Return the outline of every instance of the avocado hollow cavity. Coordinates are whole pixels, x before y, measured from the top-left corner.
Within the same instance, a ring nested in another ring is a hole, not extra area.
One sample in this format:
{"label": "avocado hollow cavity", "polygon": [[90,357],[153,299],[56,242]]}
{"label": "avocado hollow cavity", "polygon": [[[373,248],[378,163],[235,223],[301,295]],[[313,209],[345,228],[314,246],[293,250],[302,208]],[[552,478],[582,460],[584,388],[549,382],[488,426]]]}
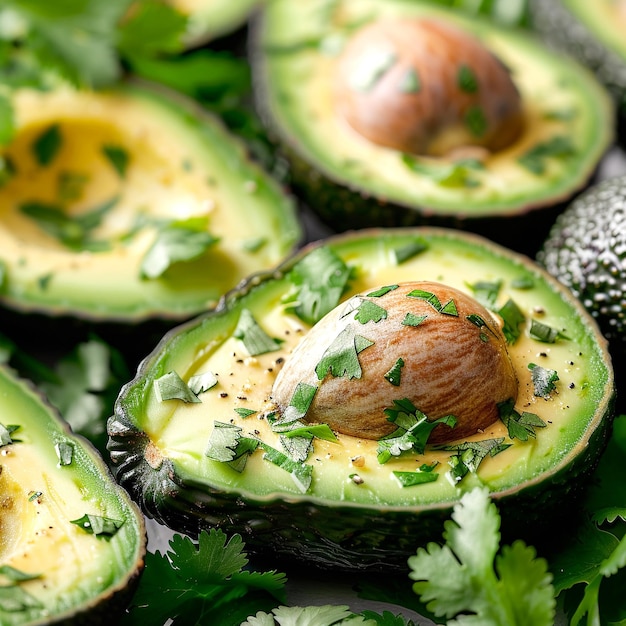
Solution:
{"label": "avocado hollow cavity", "polygon": [[[284,412],[289,406],[297,386],[304,383],[318,389],[303,419],[313,422],[325,423],[342,434],[376,440],[389,434],[397,428],[388,418],[385,410],[391,408],[395,399],[405,397],[432,420],[453,416],[453,427],[438,425],[429,438],[430,442],[447,442],[475,435],[499,420],[498,404],[517,399],[517,381],[504,336],[494,316],[473,298],[457,289],[432,281],[416,281],[382,287],[356,295],[330,312],[309,331],[286,361],[274,384],[272,396]],[[353,348],[358,355],[358,364],[351,369],[345,358],[346,351]]]}
{"label": "avocado hollow cavity", "polygon": [[361,29],[348,43],[337,65],[335,94],[336,110],[356,131],[376,144],[415,154],[442,156],[456,150],[474,147],[495,151],[505,148],[518,138],[523,128],[522,100],[507,67],[476,38],[440,20],[432,19],[388,19],[377,21]]}

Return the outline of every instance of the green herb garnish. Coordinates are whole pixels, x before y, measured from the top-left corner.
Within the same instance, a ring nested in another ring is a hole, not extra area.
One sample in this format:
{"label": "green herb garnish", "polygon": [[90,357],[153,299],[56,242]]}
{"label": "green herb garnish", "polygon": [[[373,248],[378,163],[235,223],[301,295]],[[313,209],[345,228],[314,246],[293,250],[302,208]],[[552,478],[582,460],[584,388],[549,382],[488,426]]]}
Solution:
{"label": "green herb garnish", "polygon": [[510,299],[497,311],[503,320],[503,333],[508,343],[513,344],[518,339],[521,334],[520,325],[525,324],[526,319],[522,311],[512,299]]}
{"label": "green herb garnish", "polygon": [[216,375],[210,371],[190,377],[187,384],[190,390],[196,395],[207,391],[217,385],[218,379]]}
{"label": "green herb garnish", "polygon": [[424,290],[416,289],[408,293],[406,297],[410,297],[424,300],[430,304],[434,309],[440,313],[453,316],[458,316],[458,311],[453,300],[448,301],[445,305],[442,305],[436,294]]}
{"label": "green herb garnish", "polygon": [[428,249],[426,241],[418,238],[393,250],[394,257],[397,265],[399,265],[407,261]]}
{"label": "green herb garnish", "polygon": [[86,532],[99,538],[103,538],[107,539],[115,535],[119,529],[123,526],[124,522],[116,519],[90,514],[84,514],[81,518],[69,521]]}
{"label": "green herb garnish", "polygon": [[154,385],[155,393],[159,402],[170,400],[180,400],[187,403],[197,403],[202,402],[197,396],[175,371],[171,371],[154,380]]}
{"label": "green herb garnish", "polygon": [[84,192],[86,186],[89,181],[89,175],[78,172],[73,172],[65,171],[59,173],[58,182],[58,190],[57,194],[58,198],[62,203],[70,201],[75,201],[81,198]]}
{"label": "green herb garnish", "polygon": [[399,85],[399,89],[401,93],[405,93],[410,94],[418,93],[421,89],[421,81],[419,75],[414,67],[410,67],[404,74],[401,79]]}
{"label": "green herb garnish", "polygon": [[460,90],[467,93],[474,93],[478,91],[478,80],[473,70],[468,65],[460,65],[457,76],[457,83]]}
{"label": "green herb garnish", "polygon": [[495,438],[479,441],[465,442],[458,444],[443,446],[442,449],[456,452],[449,458],[448,463],[451,468],[446,475],[454,486],[470,473],[476,473],[481,463],[487,455],[494,456],[507,449],[512,444],[505,444],[503,438]]}
{"label": "green herb garnish", "polygon": [[494,309],[502,284],[501,281],[480,281],[468,285],[477,301],[488,309]]}
{"label": "green herb garnish", "polygon": [[403,471],[393,471],[393,474],[403,488],[424,484],[436,481],[438,478],[439,474],[433,470],[439,464],[436,462],[431,465],[423,464],[416,470],[411,472]]}
{"label": "green herb garnish", "polygon": [[17,583],[36,579],[41,577],[41,574],[38,573],[34,574],[24,572],[20,570],[9,565],[0,565],[0,576],[3,576],[12,582]]}
{"label": "green herb garnish", "polygon": [[250,416],[258,413],[258,410],[251,409],[243,407],[237,407],[235,408],[234,409],[235,413],[240,417],[244,419],[250,417]]}
{"label": "green herb garnish", "polygon": [[207,232],[208,218],[191,218],[186,220],[170,222],[160,228],[154,241],[142,260],[140,268],[140,276],[144,279],[155,279],[161,277],[173,264],[192,261],[199,258],[220,239]]}
{"label": "green herb garnish", "polygon": [[337,306],[350,278],[351,270],[330,248],[323,246],[314,250],[298,262],[292,269],[289,276],[296,288],[296,294],[292,296],[289,308],[301,319],[305,322],[312,325]]}
{"label": "green herb garnish", "polygon": [[125,178],[130,158],[128,151],[122,147],[108,144],[102,146],[102,152],[110,164],[114,169],[120,178]]}
{"label": "green herb garnish", "polygon": [[38,164],[42,166],[46,166],[50,164],[57,154],[61,147],[62,141],[59,124],[52,124],[41,133],[35,140],[32,145],[32,151]]}
{"label": "green herb garnish", "polygon": [[524,411],[521,414],[515,410],[513,400],[509,400],[498,404],[499,417],[507,428],[510,439],[517,439],[521,441],[526,441],[530,438],[536,438],[535,428],[546,428],[546,423],[540,418],[536,414]]}
{"label": "green herb garnish", "polygon": [[453,162],[443,163],[437,163],[425,160],[410,154],[402,154],[402,162],[413,171],[428,177],[442,187],[453,188],[472,188],[480,186],[480,180],[476,178],[475,173],[484,169],[484,164],[480,161],[476,159],[461,159]]}
{"label": "green herb garnish", "polygon": [[559,339],[568,339],[567,335],[560,331],[534,319],[531,322],[529,333],[532,338],[543,343],[554,343]]}
{"label": "green herb garnish", "polygon": [[405,364],[404,360],[402,358],[398,358],[396,362],[388,372],[384,374],[384,378],[394,386],[399,386],[401,383],[401,371]]}
{"label": "green herb garnish", "polygon": [[417,315],[410,312],[407,312],[402,322],[402,325],[415,327],[420,325],[427,317],[427,315]]}
{"label": "green herb garnish", "polygon": [[479,106],[471,106],[467,111],[465,115],[465,123],[471,134],[475,137],[482,137],[486,132],[488,125],[484,112]]}
{"label": "green herb garnish", "polygon": [[336,377],[361,378],[362,370],[358,358],[358,354],[365,349],[373,345],[375,343],[355,333],[355,328],[351,325],[343,329],[323,354],[322,358],[315,368],[316,375],[320,381],[329,373]]}
{"label": "green herb garnish", "polygon": [[356,313],[354,319],[360,323],[365,324],[371,321],[377,323],[387,318],[387,311],[375,303],[369,300],[361,299],[360,303],[356,309]]}
{"label": "green herb garnish", "polygon": [[264,453],[263,458],[289,473],[298,490],[305,494],[308,490],[312,481],[312,474],[313,470],[312,466],[298,461],[295,461],[287,455],[264,443],[261,443]]}
{"label": "green herb garnish", "polygon": [[36,598],[16,584],[0,586],[0,609],[5,612],[13,614],[30,610],[43,608],[43,604]]}
{"label": "green herb garnish", "polygon": [[569,157],[575,153],[575,148],[570,137],[562,136],[556,136],[546,141],[539,143],[524,154],[517,161],[533,174],[541,175],[545,173],[548,159],[552,158],[561,159]]}
{"label": "green herb garnish", "polygon": [[389,286],[384,286],[365,295],[369,297],[381,297],[393,291],[399,287],[399,285],[387,285]]}
{"label": "green herb garnish", "polygon": [[5,426],[0,422],[0,447],[11,444],[17,441],[12,437],[12,433],[19,429],[21,427],[18,425],[11,425]]}
{"label": "green herb garnish", "polygon": [[55,449],[59,462],[59,466],[66,466],[71,465],[73,460],[74,446],[70,443],[66,441],[62,441],[55,444]]}
{"label": "green herb garnish", "polygon": [[250,356],[255,356],[278,350],[283,340],[270,337],[261,327],[248,309],[243,309],[240,314],[238,322],[233,334],[234,337],[242,341]]}
{"label": "green herb garnish", "polygon": [[534,395],[545,399],[549,398],[551,393],[557,389],[555,384],[559,379],[558,373],[555,370],[542,367],[533,363],[529,363],[527,368],[531,370],[531,377],[534,388]]}

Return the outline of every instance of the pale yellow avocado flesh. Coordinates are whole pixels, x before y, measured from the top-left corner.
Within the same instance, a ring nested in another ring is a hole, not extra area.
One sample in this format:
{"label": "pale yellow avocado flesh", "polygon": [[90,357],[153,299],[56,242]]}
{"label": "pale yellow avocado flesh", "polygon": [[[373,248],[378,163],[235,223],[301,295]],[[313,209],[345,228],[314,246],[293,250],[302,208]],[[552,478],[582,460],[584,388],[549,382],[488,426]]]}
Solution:
{"label": "pale yellow avocado flesh", "polygon": [[[502,281],[497,307],[512,298],[526,317],[520,338],[508,348],[520,386],[516,410],[533,412],[547,424],[525,442],[510,439],[501,421],[469,440],[500,438],[513,446],[493,457],[485,458],[476,474],[467,476],[459,485],[447,479],[451,452],[427,449],[425,454],[406,454],[382,464],[377,461],[377,441],[339,434],[337,443],[316,439],[307,463],[313,466],[311,487],[303,494],[287,472],[267,461],[259,450],[251,455],[242,473],[206,457],[205,452],[215,421],[238,425],[243,433],[281,450],[279,438],[269,425],[265,414],[275,408],[270,395],[276,375],[308,328],[283,302],[293,289],[286,277],[269,278],[230,303],[232,309],[204,319],[174,334],[148,359],[119,407],[151,439],[149,460],[156,467],[165,458],[172,462],[179,479],[207,489],[241,494],[243,500],[301,499],[359,507],[437,507],[457,499],[460,491],[480,483],[502,495],[542,481],[547,473],[556,473],[586,448],[590,436],[607,413],[612,393],[612,375],[603,344],[592,331],[594,324],[579,306],[538,269],[469,238],[432,230],[424,232],[429,249],[399,265],[394,260],[394,249],[410,242],[416,237],[400,231],[382,232],[331,242],[332,248],[356,273],[344,298],[378,287],[415,280],[436,280],[471,294],[470,285],[483,281]],[[201,402],[192,404],[176,400],[160,401],[153,381],[172,370],[185,379],[208,371],[216,375],[219,383],[199,396]],[[232,336],[239,314],[245,307],[269,336],[283,340],[279,350],[251,357],[240,340]],[[559,379],[548,400],[534,395],[529,362],[557,371]],[[437,481],[408,488],[401,486],[393,471],[411,471],[437,461]],[[543,343],[528,336],[531,318],[548,325],[568,336],[553,343]],[[243,407],[258,412],[243,418],[235,411]],[[515,288],[519,279],[532,282],[532,288]],[[367,337],[367,324],[361,331]],[[384,307],[384,296],[377,303]]]}
{"label": "pale yellow avocado flesh", "polygon": [[[180,317],[212,307],[222,294],[252,272],[275,265],[295,244],[301,235],[291,203],[263,172],[246,160],[244,149],[213,119],[210,124],[187,104],[148,87],[129,86],[107,93],[64,91],[17,91],[14,102],[17,130],[14,140],[3,150],[3,158],[11,163],[14,172],[0,189],[0,260],[6,273],[0,296],[11,307],[106,318],[137,319],[158,316]],[[156,279],[142,279],[140,270],[143,257],[156,238],[158,220],[185,220],[191,218],[208,219],[208,232],[219,240],[198,259],[174,265]],[[107,201],[114,204],[91,234],[92,240],[108,242],[110,249],[102,251],[71,250],[21,209],[29,201],[63,207],[69,215],[85,215]],[[55,124],[62,139],[54,158],[46,166],[39,163],[33,143]],[[129,159],[123,176],[102,153],[105,146],[122,149]],[[67,174],[78,182],[73,189],[60,183]],[[139,219],[154,224],[137,229]]]}
{"label": "pale yellow avocado flesh", "polygon": [[[0,566],[8,566],[34,578],[19,583],[19,588],[36,601],[37,606],[21,611],[3,611],[0,602],[0,622],[4,625],[27,623],[45,623],[95,607],[102,600],[125,588],[139,573],[145,548],[145,530],[142,517],[125,492],[114,483],[103,462],[85,441],[70,434],[67,425],[52,413],[33,389],[15,379],[4,370],[0,374],[0,390],[2,397],[2,425],[20,427],[12,433],[13,442],[0,447]],[[109,539],[88,533],[72,521],[81,519],[86,514],[109,518],[121,523],[119,530]],[[62,466],[55,447],[60,444],[72,447],[71,462]],[[0,573],[0,585],[11,585],[11,579]]]}

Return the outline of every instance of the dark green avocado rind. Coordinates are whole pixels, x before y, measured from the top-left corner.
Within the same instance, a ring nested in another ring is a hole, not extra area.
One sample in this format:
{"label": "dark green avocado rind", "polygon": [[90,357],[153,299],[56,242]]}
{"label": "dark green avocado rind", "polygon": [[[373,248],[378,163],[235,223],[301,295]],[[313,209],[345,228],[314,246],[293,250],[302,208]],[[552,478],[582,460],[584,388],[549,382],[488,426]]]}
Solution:
{"label": "dark green avocado rind", "polygon": [[576,198],[557,219],[536,259],[554,276],[571,290],[596,320],[602,332],[609,342],[609,348],[615,360],[626,361],[626,177],[621,176],[598,183]]}
{"label": "dark green avocado rind", "polygon": [[[143,571],[147,541],[145,521],[142,513],[123,488],[118,485],[102,457],[88,440],[72,432],[69,426],[47,402],[36,387],[29,382],[18,378],[7,366],[0,366],[1,404],[15,401],[31,413],[25,420],[15,413],[3,416],[2,422],[21,425],[14,438],[21,432],[25,439],[44,443],[52,449],[59,441],[73,444],[72,466],[58,469],[72,471],[83,486],[85,500],[98,497],[111,503],[122,517],[123,525],[110,540],[112,572],[106,577],[103,571],[103,582],[98,583],[92,597],[84,600],[74,607],[69,605],[70,597],[65,598],[59,606],[47,606],[19,612],[0,612],[0,622],[5,626],[23,626],[50,625],[61,626],[104,625],[120,618],[130,601]],[[50,455],[49,450],[43,450],[41,454]],[[10,446],[21,446],[18,440]],[[95,537],[93,541],[108,541]],[[33,433],[34,428],[42,430]]]}
{"label": "dark green avocado rind", "polygon": [[[290,164],[291,184],[296,193],[330,226],[341,231],[357,228],[426,225],[460,228],[478,233],[515,250],[533,254],[547,232],[547,226],[572,196],[589,183],[603,154],[613,140],[614,113],[603,88],[585,68],[561,55],[556,55],[528,34],[517,31],[505,31],[510,42],[535,55],[545,54],[545,63],[555,63],[568,78],[561,81],[572,83],[585,103],[584,107],[595,118],[593,131],[586,127],[584,133],[569,130],[569,136],[589,143],[579,149],[566,170],[567,174],[546,189],[508,195],[500,189],[479,203],[471,189],[460,186],[458,196],[420,197],[405,183],[404,188],[380,189],[375,185],[377,163],[359,161],[360,154],[353,154],[348,165],[325,161],[319,145],[309,146],[306,127],[314,127],[326,112],[312,111],[307,119],[289,111],[294,107],[291,91],[281,90],[281,81],[291,80],[287,90],[294,90],[306,81],[294,69],[288,79],[273,74],[285,73],[286,59],[315,54],[321,57],[321,37],[300,41],[291,36],[277,37],[273,13],[279,13],[281,2],[270,4],[252,23],[249,48],[253,72],[255,99],[259,113]],[[461,20],[458,13],[446,13],[443,9],[422,4],[410,5],[391,1],[388,6],[397,6],[408,14],[419,9]],[[471,26],[478,33],[500,32],[496,26],[466,18],[461,22]],[[355,173],[347,173],[348,169],[365,171],[366,175],[357,181]],[[304,75],[304,61],[297,68]],[[362,21],[372,18],[368,14]],[[398,152],[398,165],[402,156]]]}
{"label": "dark green avocado rind", "polygon": [[547,44],[560,51],[565,52],[593,71],[597,77],[607,88],[615,100],[617,107],[618,138],[622,143],[626,137],[626,55],[612,45],[608,39],[598,29],[592,29],[570,5],[577,3],[561,0],[530,0],[529,4],[532,27],[543,39]]}
{"label": "dark green avocado rind", "polygon": [[[376,571],[406,567],[406,559],[417,547],[439,536],[442,521],[450,515],[454,500],[426,507],[412,506],[378,507],[325,500],[320,497],[241,494],[234,490],[216,488],[204,479],[185,470],[172,458],[162,455],[145,430],[147,394],[154,379],[175,367],[177,350],[188,351],[195,345],[204,344],[214,325],[214,333],[232,333],[229,312],[258,298],[272,300],[283,289],[280,284],[296,262],[323,242],[307,246],[274,272],[256,275],[225,296],[216,310],[184,324],[169,332],[139,366],[136,377],[122,389],[108,424],[109,448],[116,477],[147,515],[177,531],[195,535],[203,528],[218,527],[229,533],[238,532],[243,536],[249,552],[259,558],[305,560],[311,567]],[[599,386],[594,388],[595,414],[574,449],[545,474],[530,477],[523,487],[494,493],[502,512],[504,535],[522,536],[537,544],[550,541],[560,524],[564,524],[585,488],[586,478],[593,470],[610,433],[614,400],[614,390],[611,365],[604,341],[589,317],[586,354]],[[357,259],[360,242],[370,241],[379,255],[408,239],[437,237],[461,239],[498,257],[510,258],[512,254],[479,237],[436,229],[363,230],[328,239],[324,243],[346,258]],[[589,316],[568,291],[537,267],[531,273],[547,283],[575,312],[586,320]],[[530,262],[522,256],[513,261],[522,267]]]}

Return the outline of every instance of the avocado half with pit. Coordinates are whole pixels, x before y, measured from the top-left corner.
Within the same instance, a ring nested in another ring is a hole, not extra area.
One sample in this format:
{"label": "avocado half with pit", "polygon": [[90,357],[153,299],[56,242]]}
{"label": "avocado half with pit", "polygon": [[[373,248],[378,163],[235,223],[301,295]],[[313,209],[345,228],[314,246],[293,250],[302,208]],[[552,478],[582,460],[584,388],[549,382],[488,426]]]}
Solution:
{"label": "avocado half with pit", "polygon": [[585,185],[612,140],[614,117],[610,97],[587,70],[549,50],[530,36],[421,2],[355,0],[327,3],[322,0],[278,0],[267,4],[255,26],[251,57],[259,111],[291,160],[294,189],[329,223],[339,229],[416,224],[456,226],[478,231],[519,251],[546,226],[546,215],[535,212],[559,204]]}
{"label": "avocado half with pit", "polygon": [[231,34],[244,25],[249,17],[259,5],[261,0],[169,0],[170,4],[188,18],[188,27],[185,42],[188,47],[197,47],[219,37]]}
{"label": "avocado half with pit", "polygon": [[178,531],[194,534],[208,526],[241,533],[252,555],[304,560],[315,567],[381,570],[404,566],[416,547],[439,537],[442,523],[464,492],[478,485],[487,487],[502,509],[504,532],[547,538],[559,531],[556,519],[574,505],[605,444],[611,423],[614,391],[613,373],[605,342],[592,319],[575,297],[533,262],[478,236],[461,231],[424,228],[358,231],[311,244],[273,272],[256,275],[224,298],[217,309],[171,330],[140,365],[135,378],[123,387],[108,425],[109,448],[116,477],[148,515]]}
{"label": "avocado half with pit", "polygon": [[105,624],[120,618],[130,599],[143,568],[146,545],[144,518],[123,489],[117,485],[101,457],[88,441],[73,434],[67,425],[31,385],[19,379],[4,366],[0,371],[0,500],[2,507],[0,542],[0,623],[6,626],[41,624]]}
{"label": "avocado half with pit", "polygon": [[291,197],[249,158],[243,144],[225,130],[221,123],[188,101],[153,85],[129,83],[107,92],[63,90],[40,91],[20,89],[12,95],[16,129],[12,141],[1,149],[0,219],[0,303],[7,308],[102,321],[134,322],[151,318],[183,320],[214,305],[222,295],[254,271],[272,267],[292,251],[302,235]]}
{"label": "avocado half with pit", "polygon": [[626,41],[624,37],[626,26],[626,4],[620,0],[596,0],[590,3],[583,0],[532,0],[529,4],[533,27],[549,45],[567,53],[592,70],[600,81],[606,86],[613,96],[617,105],[620,141],[624,140],[624,125],[626,121]]}

